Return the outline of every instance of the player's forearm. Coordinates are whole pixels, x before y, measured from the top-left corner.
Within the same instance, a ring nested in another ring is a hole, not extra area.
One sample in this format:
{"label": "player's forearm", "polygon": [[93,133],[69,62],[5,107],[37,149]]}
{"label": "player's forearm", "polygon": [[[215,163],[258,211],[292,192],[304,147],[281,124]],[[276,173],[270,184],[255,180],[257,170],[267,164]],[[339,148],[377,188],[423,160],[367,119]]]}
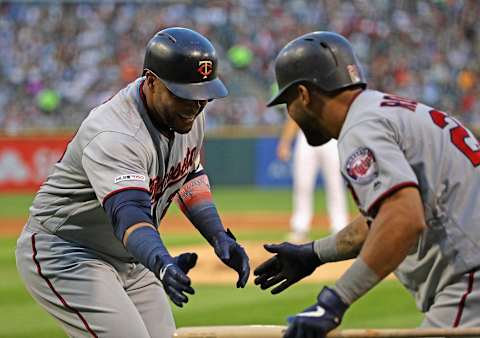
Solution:
{"label": "player's forearm", "polygon": [[104,209],[111,222],[115,236],[122,242],[124,246],[131,255],[151,271],[157,274],[165,261],[171,258],[166,248],[163,243],[157,230],[153,223],[151,212],[150,196],[146,191],[140,190],[124,190],[110,196],[104,203]]}
{"label": "player's forearm", "polygon": [[172,260],[171,256],[163,243],[157,230],[152,224],[146,223],[136,223],[126,230],[123,242],[126,249],[134,257],[143,265],[158,276],[160,268]]}
{"label": "player's forearm", "polygon": [[416,188],[405,188],[398,192],[383,203],[372,225],[369,233],[358,258],[336,283],[335,289],[345,303],[350,304],[374,287],[378,282],[394,271],[407,255],[410,249],[414,246],[425,227],[422,205],[419,194]]}
{"label": "player's forearm", "polygon": [[[386,206],[374,220],[370,233],[365,243],[360,255],[368,266],[381,278],[385,277],[396,269],[400,263],[404,260],[410,250],[416,243],[421,233],[426,227],[423,214],[423,208],[419,198],[413,194],[411,203],[398,203],[391,207]],[[413,190],[418,193],[416,188],[406,188]],[[391,203],[395,203],[394,199]],[[400,199],[400,196],[395,197]]]}
{"label": "player's forearm", "polygon": [[369,230],[365,219],[361,214],[348,225],[338,233],[319,240],[315,241],[314,246],[316,252],[322,262],[332,262],[355,258],[359,253],[368,234]]}
{"label": "player's forearm", "polygon": [[139,223],[138,223],[131,226],[127,229],[126,230],[124,234],[123,239],[122,241],[125,247],[127,246],[128,239],[131,233],[136,230],[143,227],[149,227],[157,231],[154,225],[149,223],[143,222]]}
{"label": "player's forearm", "polygon": [[202,174],[197,176],[185,183],[178,193],[177,198],[177,203],[182,211],[207,241],[212,245],[215,235],[221,232],[225,232],[225,230],[211,195],[207,174]]}
{"label": "player's forearm", "polygon": [[339,232],[336,237],[336,248],[339,256],[343,257],[346,259],[354,258],[358,256],[363,246],[369,232],[369,228],[366,221],[365,216],[359,215],[346,227]]}

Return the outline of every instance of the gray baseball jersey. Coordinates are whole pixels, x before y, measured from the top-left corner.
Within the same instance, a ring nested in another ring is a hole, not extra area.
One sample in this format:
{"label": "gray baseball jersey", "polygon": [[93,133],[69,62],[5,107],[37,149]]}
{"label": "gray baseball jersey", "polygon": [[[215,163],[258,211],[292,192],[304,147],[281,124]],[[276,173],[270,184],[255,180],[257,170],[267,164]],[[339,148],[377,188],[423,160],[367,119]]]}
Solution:
{"label": "gray baseball jersey", "polygon": [[68,146],[63,157],[54,167],[52,172],[40,189],[30,209],[30,217],[17,243],[16,257],[18,270],[32,296],[57,320],[71,337],[119,337],[160,338],[172,336],[175,326],[168,300],[159,280],[128,253],[121,242],[115,237],[112,226],[102,206],[104,200],[111,194],[125,189],[140,189],[151,193],[154,219],[158,225],[176,193],[183,184],[190,172],[200,169],[199,156],[204,134],[204,117],[203,112],[197,117],[190,132],[186,134],[176,134],[171,140],[157,132],[148,117],[140,90],[143,77],[130,84],[105,103],[91,111]]}
{"label": "gray baseball jersey", "polygon": [[416,296],[417,307],[426,312],[434,302],[435,296],[448,285],[457,281],[466,273],[480,266],[480,210],[477,206],[480,195],[480,146],[475,137],[454,118],[425,105],[403,98],[371,90],[364,90],[352,103],[341,131],[338,144],[343,175],[351,189],[361,212],[370,219],[375,216],[379,201],[398,189],[407,186],[418,186],[423,202],[427,228],[420,237],[419,241],[396,271],[397,278]]}
{"label": "gray baseball jersey", "polygon": [[120,190],[131,189],[142,189],[151,193],[158,224],[165,213],[178,189],[182,186],[187,175],[196,168],[204,134],[204,113],[198,116],[191,131],[186,134],[175,134],[173,142],[158,132],[158,140],[161,154],[158,156],[152,139],[140,115],[146,112],[138,89],[143,79],[138,79],[105,103],[94,109],[85,120],[68,146],[63,158],[58,162],[35,198],[30,213],[51,233],[114,257],[128,261],[132,259],[119,240],[114,237],[111,225],[102,207],[103,201],[110,195]]}

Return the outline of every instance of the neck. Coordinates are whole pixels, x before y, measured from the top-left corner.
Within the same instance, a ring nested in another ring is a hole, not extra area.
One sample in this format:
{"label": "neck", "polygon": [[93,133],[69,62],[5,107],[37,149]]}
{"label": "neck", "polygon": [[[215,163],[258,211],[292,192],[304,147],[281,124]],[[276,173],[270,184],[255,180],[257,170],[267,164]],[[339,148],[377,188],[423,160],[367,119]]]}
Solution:
{"label": "neck", "polygon": [[329,99],[325,104],[325,112],[324,116],[328,119],[329,132],[330,132],[333,138],[338,139],[340,132],[342,128],[351,105],[354,100],[364,89],[358,88],[353,90],[347,90],[343,91],[338,94],[333,98]]}

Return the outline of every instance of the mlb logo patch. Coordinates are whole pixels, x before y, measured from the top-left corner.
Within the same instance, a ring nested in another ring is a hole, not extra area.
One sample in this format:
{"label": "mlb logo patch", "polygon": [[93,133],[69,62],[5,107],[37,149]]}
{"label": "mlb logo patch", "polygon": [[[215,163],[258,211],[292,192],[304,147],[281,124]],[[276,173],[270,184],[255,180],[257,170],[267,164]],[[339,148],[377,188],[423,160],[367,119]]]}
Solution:
{"label": "mlb logo patch", "polygon": [[356,149],[354,153],[350,155],[346,162],[345,169],[347,174],[355,183],[360,184],[367,184],[369,183],[378,176],[378,166],[376,162],[375,157],[372,151],[369,148],[364,147]]}
{"label": "mlb logo patch", "polygon": [[115,177],[114,182],[116,184],[123,181],[145,181],[145,176],[140,174],[124,174],[126,175],[122,175]]}

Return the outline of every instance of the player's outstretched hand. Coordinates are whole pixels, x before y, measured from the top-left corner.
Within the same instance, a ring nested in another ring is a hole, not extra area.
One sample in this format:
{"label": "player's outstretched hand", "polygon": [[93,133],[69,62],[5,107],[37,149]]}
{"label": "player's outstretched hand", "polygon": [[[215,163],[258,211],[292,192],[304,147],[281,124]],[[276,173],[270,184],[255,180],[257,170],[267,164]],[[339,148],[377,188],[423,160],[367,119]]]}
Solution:
{"label": "player's outstretched hand", "polygon": [[197,261],[198,255],[195,253],[183,253],[173,258],[177,266],[186,274],[195,266]]}
{"label": "player's outstretched hand", "polygon": [[191,286],[191,281],[187,274],[189,270],[195,266],[197,258],[197,254],[193,253],[185,253],[173,258],[169,256],[162,256],[162,264],[157,275],[163,286],[165,291],[174,304],[183,308],[183,304],[188,302],[188,298],[186,294],[194,295],[194,290]]}
{"label": "player's outstretched hand", "polygon": [[213,246],[216,254],[222,262],[237,272],[239,277],[236,284],[237,288],[243,288],[247,283],[250,271],[249,259],[243,247],[237,243],[235,237],[228,228],[227,231],[218,233],[213,239]]}
{"label": "player's outstretched hand", "polygon": [[284,242],[280,244],[267,244],[263,247],[268,251],[277,254],[263,263],[255,269],[254,274],[257,276],[254,281],[255,285],[260,285],[261,289],[267,289],[275,285],[271,292],[273,294],[278,294],[290,286],[312,273],[322,263],[314,251],[313,242],[299,245]]}
{"label": "player's outstretched hand", "polygon": [[343,317],[344,312],[348,309],[348,305],[343,302],[335,291],[325,286],[324,288],[317,297],[317,303],[307,308],[302,312],[289,318],[289,325],[284,335],[284,338],[310,338],[325,337],[327,333],[339,326]]}

